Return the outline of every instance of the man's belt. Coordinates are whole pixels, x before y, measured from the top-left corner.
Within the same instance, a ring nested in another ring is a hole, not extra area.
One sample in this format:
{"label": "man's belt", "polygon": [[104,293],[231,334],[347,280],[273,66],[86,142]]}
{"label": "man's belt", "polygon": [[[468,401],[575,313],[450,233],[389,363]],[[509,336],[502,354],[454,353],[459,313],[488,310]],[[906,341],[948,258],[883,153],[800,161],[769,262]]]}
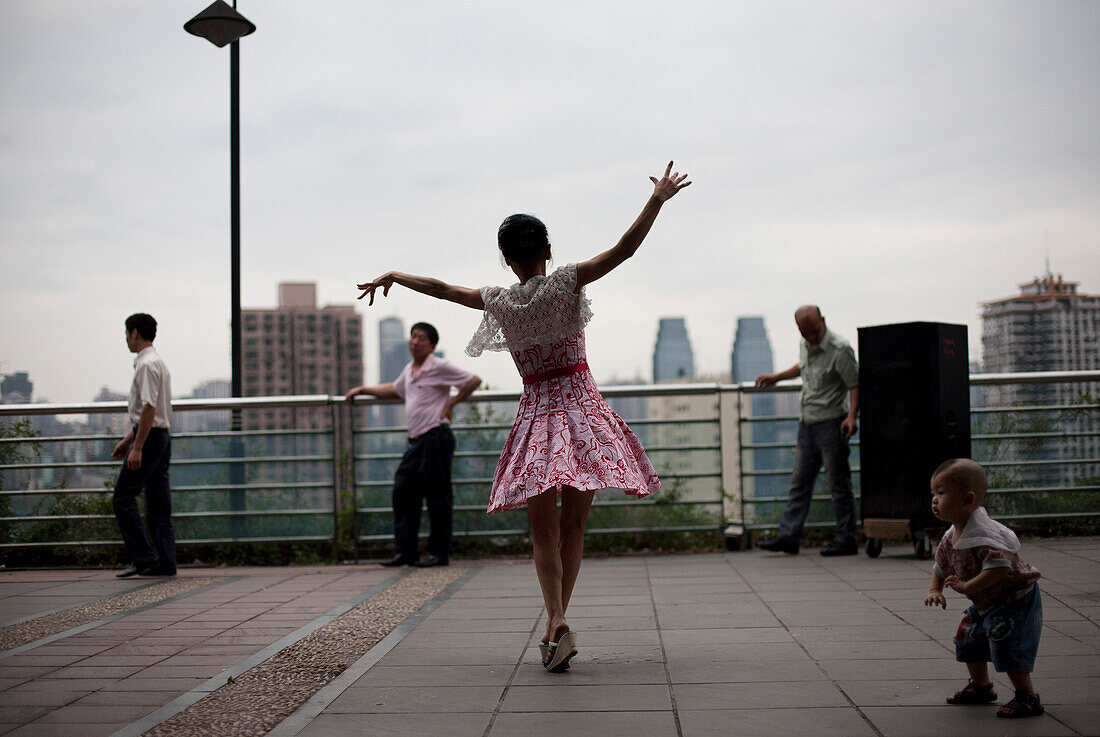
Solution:
{"label": "man's belt", "polygon": [[589,369],[587,362],[581,362],[581,363],[559,368],[525,377],[523,379],[523,384],[528,385],[557,378],[573,375]]}

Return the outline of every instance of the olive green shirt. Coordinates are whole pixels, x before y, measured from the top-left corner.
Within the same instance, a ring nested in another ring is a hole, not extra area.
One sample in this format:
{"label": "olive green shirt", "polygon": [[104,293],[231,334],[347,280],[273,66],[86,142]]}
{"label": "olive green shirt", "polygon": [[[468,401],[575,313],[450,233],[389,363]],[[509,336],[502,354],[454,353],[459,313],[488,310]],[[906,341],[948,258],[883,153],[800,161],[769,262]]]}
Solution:
{"label": "olive green shirt", "polygon": [[827,329],[825,335],[817,346],[811,347],[806,340],[802,339],[798,364],[802,382],[800,419],[805,425],[847,416],[849,409],[849,391],[859,385],[858,366],[853,349],[846,340]]}

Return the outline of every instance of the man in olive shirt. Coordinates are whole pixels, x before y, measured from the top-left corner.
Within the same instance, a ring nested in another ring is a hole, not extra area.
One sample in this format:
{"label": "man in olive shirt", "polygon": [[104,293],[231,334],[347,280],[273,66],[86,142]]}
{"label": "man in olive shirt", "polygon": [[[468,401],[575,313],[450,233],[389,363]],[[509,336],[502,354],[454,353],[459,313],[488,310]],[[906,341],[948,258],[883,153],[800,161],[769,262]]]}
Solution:
{"label": "man in olive shirt", "polygon": [[826,556],[853,555],[858,552],[854,496],[852,491],[848,440],[856,431],[859,400],[858,367],[852,347],[847,341],[827,329],[819,307],[805,304],[796,311],[795,320],[802,337],[799,362],[787,370],[773,374],[762,374],[755,380],[758,387],[767,388],[784,379],[802,377],[801,406],[794,466],[788,502],[780,521],[778,537],[757,543],[762,549],[797,554],[818,471],[824,465],[836,518],[836,532],[833,542],[820,553]]}

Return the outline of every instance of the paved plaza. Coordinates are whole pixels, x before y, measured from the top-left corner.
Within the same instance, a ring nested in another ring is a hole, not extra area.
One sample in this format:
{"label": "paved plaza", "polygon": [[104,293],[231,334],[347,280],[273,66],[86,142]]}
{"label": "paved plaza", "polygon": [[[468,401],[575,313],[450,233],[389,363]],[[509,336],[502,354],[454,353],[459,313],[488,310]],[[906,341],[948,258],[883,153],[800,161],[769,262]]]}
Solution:
{"label": "paved plaza", "polygon": [[[822,558],[812,548],[795,557],[758,551],[587,559],[568,614],[582,649],[567,674],[547,674],[537,662],[542,602],[530,561],[470,561],[443,569],[394,571],[371,564],[319,567],[186,569],[175,579],[116,580],[113,571],[67,570],[0,571],[0,735],[212,735],[259,734],[244,715],[273,716],[275,737],[363,735],[667,737],[813,735],[868,736],[1100,735],[1100,538],[1025,540],[1022,556],[1043,571],[1044,630],[1034,677],[1048,714],[1016,722],[995,717],[996,706],[951,707],[942,700],[965,683],[965,667],[954,662],[950,638],[965,607],[961,596],[950,594],[947,612],[922,606],[931,568],[906,546],[887,547],[881,557]],[[1001,703],[1012,697],[1007,678],[997,676]],[[292,672],[312,685],[287,687]],[[335,666],[337,644],[347,661]]]}

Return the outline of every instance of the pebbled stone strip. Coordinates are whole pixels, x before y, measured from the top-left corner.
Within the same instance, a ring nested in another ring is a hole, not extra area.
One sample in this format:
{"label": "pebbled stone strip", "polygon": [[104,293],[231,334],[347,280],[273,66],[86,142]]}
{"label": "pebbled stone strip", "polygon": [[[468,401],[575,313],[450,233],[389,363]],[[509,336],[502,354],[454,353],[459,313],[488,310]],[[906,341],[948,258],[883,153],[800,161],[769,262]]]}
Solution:
{"label": "pebbled stone strip", "polygon": [[225,582],[225,577],[188,577],[165,580],[127,592],[44,615],[25,619],[0,629],[0,660],[46,643],[43,641],[69,634],[76,634],[72,630],[92,628],[129,613],[205,587],[217,582]]}
{"label": "pebbled stone strip", "polygon": [[[236,676],[221,674],[224,685],[206,694],[197,694],[200,699],[144,732],[148,737],[261,737],[277,725],[364,655],[376,644],[464,573],[464,569],[448,567],[416,570],[253,667]],[[131,732],[126,728],[115,735]]]}

